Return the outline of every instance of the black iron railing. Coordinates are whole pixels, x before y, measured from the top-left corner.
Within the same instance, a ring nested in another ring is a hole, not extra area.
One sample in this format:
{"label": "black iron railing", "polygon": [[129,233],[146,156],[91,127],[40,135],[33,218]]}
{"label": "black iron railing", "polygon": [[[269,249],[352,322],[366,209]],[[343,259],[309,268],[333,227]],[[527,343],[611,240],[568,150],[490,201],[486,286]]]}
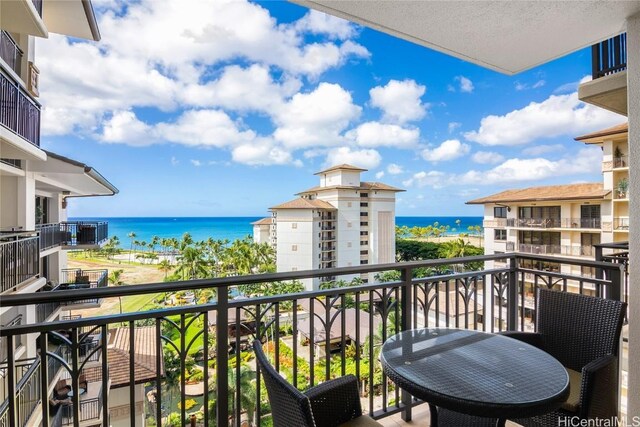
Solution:
{"label": "black iron railing", "polygon": [[[88,337],[79,331],[87,327],[100,334],[100,343],[92,351],[107,349],[109,330],[118,327],[128,329],[130,349],[135,347],[138,334],[150,331],[153,338],[146,340],[145,351],[154,350],[147,362],[155,374],[143,380],[152,385],[156,403],[149,415],[161,426],[172,411],[186,425],[186,383],[191,374],[189,359],[201,366],[199,382],[212,385],[202,398],[202,425],[240,425],[242,417],[251,417],[258,426],[268,423],[269,411],[259,373],[253,372],[251,365],[238,361],[252,359],[248,343],[255,339],[261,340],[275,367],[297,387],[302,389],[350,372],[359,378],[366,412],[377,418],[404,411],[409,420],[412,406],[419,403],[402,394],[382,373],[376,354],[384,340],[397,331],[430,326],[469,328],[493,332],[504,330],[528,330],[533,328],[530,305],[535,306],[536,287],[552,288],[565,292],[576,292],[614,299],[622,299],[621,266],[611,263],[518,254],[500,254],[486,256],[232,277],[216,279],[52,292],[45,297],[38,294],[9,296],[0,300],[0,308],[43,303],[45,299],[57,302],[182,291],[214,290],[217,296],[216,302],[108,316],[2,328],[0,336],[8,339],[24,333],[36,334],[41,348],[48,348],[49,332],[64,330],[75,349]],[[265,297],[230,299],[230,290],[237,286],[328,277],[349,277],[384,272],[385,280],[362,285]],[[128,388],[130,408],[136,404],[136,350],[128,353]],[[74,350],[71,362],[66,362],[71,373],[72,389],[77,390],[81,361]],[[108,387],[108,357],[103,350],[100,367],[102,390]],[[180,404],[171,403],[166,378],[174,378]],[[82,416],[81,403],[75,393],[69,409],[78,420]],[[578,271],[582,268],[596,269],[600,278],[578,274],[565,274],[558,271]],[[555,271],[540,270],[530,267],[551,263],[568,267]],[[108,426],[108,405],[105,392],[102,403],[102,426]],[[18,407],[9,383],[9,407],[14,415]],[[466,269],[494,265],[492,261],[506,261],[509,265],[472,271]],[[51,353],[41,351],[40,358],[44,367]],[[43,419],[49,421],[47,404],[42,404]],[[242,381],[247,370],[256,381]],[[130,424],[135,425],[136,413],[130,410]],[[16,362],[9,357],[8,366],[13,367]],[[228,330],[244,332],[230,334]]]}
{"label": "black iron railing", "polygon": [[[32,415],[40,404],[42,393],[40,377],[41,376],[40,361],[36,359],[18,362],[14,371],[15,375],[9,375],[10,368],[7,365],[0,369],[6,371],[6,385],[7,393],[15,393],[10,395],[14,399],[6,399],[0,406],[0,427],[23,427],[27,425]],[[9,400],[14,400],[16,405],[12,408],[9,404]],[[10,386],[10,381],[18,381],[15,387]]]}
{"label": "black iron railing", "polygon": [[0,292],[5,292],[14,289],[28,280],[39,276],[39,237],[33,233],[16,233],[14,234],[0,234]]}
{"label": "black iron railing", "polygon": [[2,109],[0,109],[0,124],[17,134],[34,145],[40,146],[40,131],[41,109],[40,105],[23,87],[0,68],[0,105],[2,105]]}
{"label": "black iron railing", "polygon": [[57,223],[53,223],[49,224],[40,224],[36,225],[36,230],[39,234],[40,240],[40,250],[43,251],[55,247],[59,246],[64,243],[65,243],[66,235],[61,228],[61,224]]}
{"label": "black iron railing", "polygon": [[23,52],[17,43],[9,33],[3,30],[4,31],[0,31],[0,57],[19,77],[20,75]]}
{"label": "black iron railing", "polygon": [[595,79],[626,70],[627,65],[627,52],[626,33],[624,33],[596,44],[592,45],[592,78]]}
{"label": "black iron railing", "polygon": [[60,302],[48,302],[46,303],[38,304],[36,307],[36,319],[38,323],[43,322],[47,320],[60,306]]}
{"label": "black iron railing", "polygon": [[60,223],[60,228],[63,234],[63,245],[70,246],[93,245],[99,245],[105,242],[108,238],[108,222],[101,222],[81,221],[79,222],[64,222]]}
{"label": "black iron railing", "polygon": [[[108,286],[108,270],[104,269],[89,270],[77,269],[62,269],[60,276],[60,283],[53,291],[59,291],[78,290],[94,288],[103,288]],[[96,304],[100,302],[100,298],[87,298],[79,300],[64,301],[59,304],[66,306],[84,304]]]}

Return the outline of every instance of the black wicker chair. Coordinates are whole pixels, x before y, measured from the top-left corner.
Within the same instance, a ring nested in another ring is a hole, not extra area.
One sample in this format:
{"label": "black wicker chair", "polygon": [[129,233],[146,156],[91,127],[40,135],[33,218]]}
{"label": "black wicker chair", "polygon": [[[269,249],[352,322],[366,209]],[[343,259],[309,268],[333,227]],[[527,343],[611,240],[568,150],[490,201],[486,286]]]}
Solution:
{"label": "black wicker chair", "polygon": [[577,416],[581,419],[610,419],[617,415],[618,391],[619,386],[618,373],[618,357],[619,342],[626,304],[621,302],[571,293],[540,289],[537,302],[536,333],[516,332],[503,332],[503,334],[531,344],[549,353],[561,362],[568,371],[570,379],[570,396],[558,411],[534,418],[518,419],[513,421],[525,426],[558,426],[560,419]]}
{"label": "black wicker chair", "polygon": [[303,393],[284,380],[276,370],[272,367],[262,349],[262,343],[256,340],[253,344],[257,363],[265,383],[271,407],[274,427],[332,427],[336,426],[363,427],[380,427],[381,425],[367,416],[362,415],[357,379],[352,374],[326,382],[307,390]]}

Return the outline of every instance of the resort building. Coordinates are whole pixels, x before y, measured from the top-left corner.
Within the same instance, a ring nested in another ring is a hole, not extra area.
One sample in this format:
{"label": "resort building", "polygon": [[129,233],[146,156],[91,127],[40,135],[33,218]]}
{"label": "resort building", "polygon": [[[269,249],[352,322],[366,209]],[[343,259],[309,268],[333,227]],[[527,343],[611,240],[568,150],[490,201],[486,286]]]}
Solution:
{"label": "resort building", "polygon": [[[298,193],[298,198],[269,208],[273,216],[254,223],[254,241],[263,243],[267,239],[276,248],[277,272],[298,271],[394,262],[395,258],[395,194],[403,190],[382,183],[361,181],[360,175],[367,170],[346,164],[341,164],[316,173],[320,180],[319,185]],[[322,279],[303,279],[307,289],[317,289]],[[327,277],[323,280],[352,280],[355,275],[337,277]],[[373,280],[374,274],[362,274],[361,278],[364,282]]]}

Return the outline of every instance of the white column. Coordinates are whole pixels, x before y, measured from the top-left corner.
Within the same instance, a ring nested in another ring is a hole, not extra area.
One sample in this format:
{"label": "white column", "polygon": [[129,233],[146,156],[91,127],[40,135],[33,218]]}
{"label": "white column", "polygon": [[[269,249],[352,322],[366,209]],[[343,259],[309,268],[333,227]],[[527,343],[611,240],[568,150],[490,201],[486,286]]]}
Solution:
{"label": "white column", "polygon": [[[635,165],[629,169],[630,187],[629,185],[630,212],[640,212],[640,13],[627,19],[627,84],[629,139],[629,157],[630,165]],[[632,261],[630,265],[629,308],[629,361],[635,360],[640,353],[640,288],[636,283],[640,275],[640,260],[638,256],[640,252],[640,214],[630,214],[630,257]],[[627,413],[629,417],[640,416],[640,363],[629,363],[628,380],[628,392]]]}
{"label": "white column", "polygon": [[17,198],[16,202],[17,210],[17,225],[23,227],[24,230],[35,230],[35,179],[33,178],[33,174],[27,171],[24,177],[17,177]]}

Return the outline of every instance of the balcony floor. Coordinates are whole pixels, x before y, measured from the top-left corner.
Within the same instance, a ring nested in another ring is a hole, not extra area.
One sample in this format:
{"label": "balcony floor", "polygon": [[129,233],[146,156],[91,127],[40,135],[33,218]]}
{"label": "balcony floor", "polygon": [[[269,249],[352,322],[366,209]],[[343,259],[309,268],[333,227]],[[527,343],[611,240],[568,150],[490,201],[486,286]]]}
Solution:
{"label": "balcony floor", "polygon": [[[423,404],[414,408],[412,412],[412,422],[406,422],[402,420],[401,414],[397,414],[384,418],[378,421],[385,427],[404,427],[408,426],[423,427],[430,427],[430,414],[428,404]],[[512,422],[511,422],[507,422],[505,427],[517,427],[520,425]]]}

